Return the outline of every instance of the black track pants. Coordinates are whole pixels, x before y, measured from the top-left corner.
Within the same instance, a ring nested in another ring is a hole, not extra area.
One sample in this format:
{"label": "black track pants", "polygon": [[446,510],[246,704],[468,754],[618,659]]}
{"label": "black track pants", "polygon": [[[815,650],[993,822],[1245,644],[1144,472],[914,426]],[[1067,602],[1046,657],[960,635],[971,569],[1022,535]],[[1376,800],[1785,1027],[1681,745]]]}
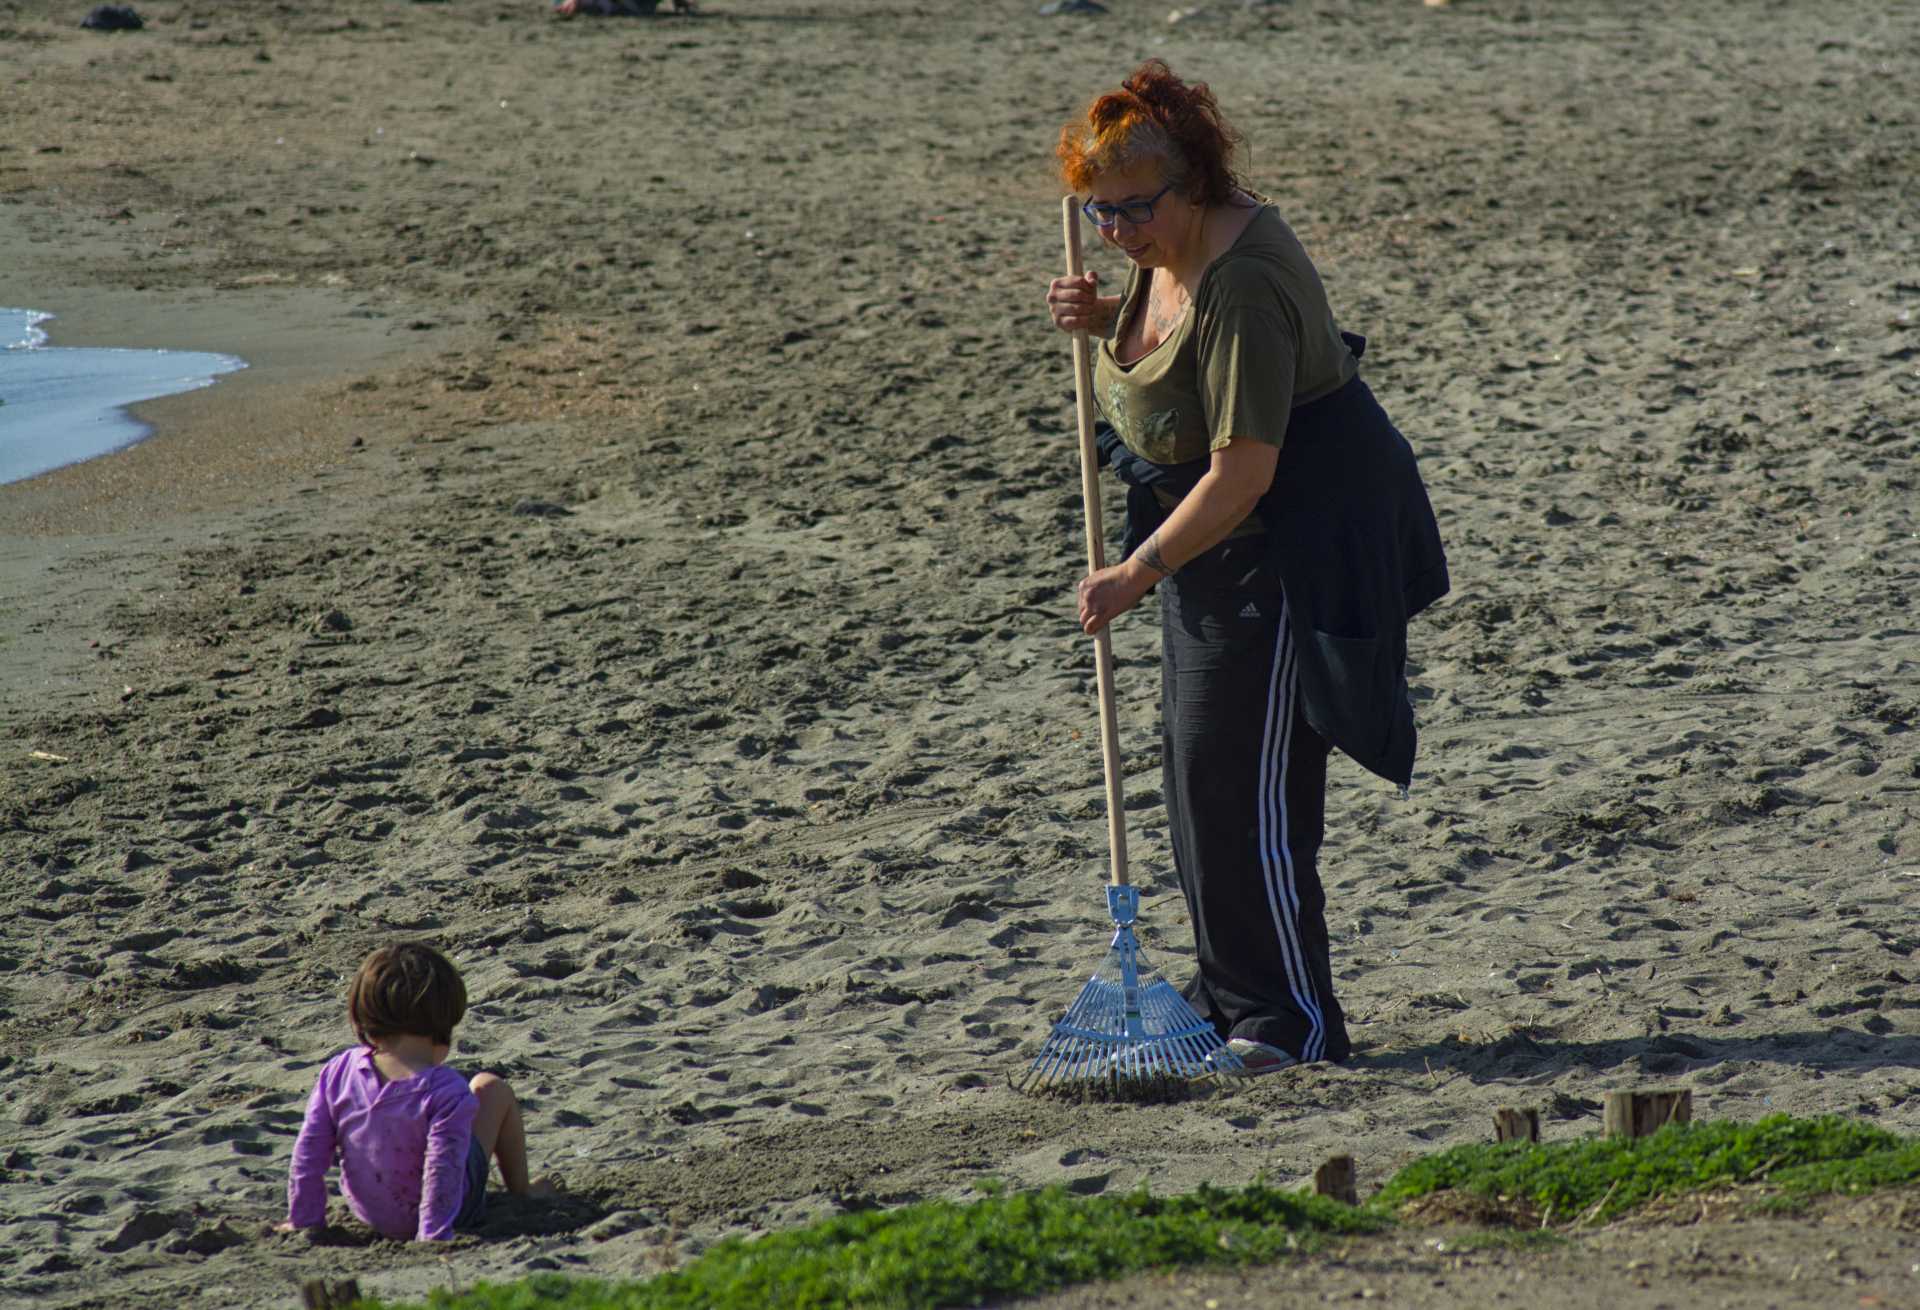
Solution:
{"label": "black track pants", "polygon": [[1267,563],[1262,538],[1223,542],[1160,585],[1163,627],[1163,782],[1176,865],[1194,925],[1199,971],[1185,992],[1196,1011],[1224,1036],[1249,1038],[1278,1046],[1303,1061],[1342,1061],[1351,1053],[1344,1018],[1333,993],[1324,895],[1315,860],[1323,835],[1327,744],[1307,723],[1297,693],[1297,678],[1282,587]]}

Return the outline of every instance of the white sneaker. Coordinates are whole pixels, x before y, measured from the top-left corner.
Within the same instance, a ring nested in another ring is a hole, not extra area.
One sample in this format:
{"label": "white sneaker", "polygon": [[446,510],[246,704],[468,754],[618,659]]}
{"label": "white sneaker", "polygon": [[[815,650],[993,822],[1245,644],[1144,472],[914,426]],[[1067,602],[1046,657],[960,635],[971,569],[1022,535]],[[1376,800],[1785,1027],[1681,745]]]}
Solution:
{"label": "white sneaker", "polygon": [[1266,1043],[1244,1038],[1232,1038],[1227,1043],[1227,1049],[1241,1061],[1246,1076],[1257,1076],[1271,1073],[1297,1066],[1300,1062],[1282,1048]]}

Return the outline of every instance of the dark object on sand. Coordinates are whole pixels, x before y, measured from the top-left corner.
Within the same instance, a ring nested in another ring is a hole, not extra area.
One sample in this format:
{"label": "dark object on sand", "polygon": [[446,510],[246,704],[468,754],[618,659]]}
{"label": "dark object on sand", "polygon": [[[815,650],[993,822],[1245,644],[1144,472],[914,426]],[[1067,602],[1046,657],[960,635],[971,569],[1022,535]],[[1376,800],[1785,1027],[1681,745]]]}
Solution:
{"label": "dark object on sand", "polygon": [[1042,16],[1103,15],[1109,12],[1108,8],[1094,0],[1050,0],[1050,2],[1041,6],[1037,12]]}
{"label": "dark object on sand", "polygon": [[[661,0],[571,0],[561,0],[553,7],[563,18],[581,15],[598,17],[651,16],[658,10]],[[671,0],[671,7],[675,13],[690,13],[694,11],[694,0]]]}
{"label": "dark object on sand", "polygon": [[80,24],[82,28],[101,31],[136,31],[144,28],[144,21],[131,5],[99,5],[92,9]]}
{"label": "dark object on sand", "polygon": [[358,1302],[362,1298],[356,1280],[350,1278],[338,1282],[322,1279],[310,1279],[302,1285],[303,1306],[308,1310],[332,1310],[336,1307],[345,1308]]}

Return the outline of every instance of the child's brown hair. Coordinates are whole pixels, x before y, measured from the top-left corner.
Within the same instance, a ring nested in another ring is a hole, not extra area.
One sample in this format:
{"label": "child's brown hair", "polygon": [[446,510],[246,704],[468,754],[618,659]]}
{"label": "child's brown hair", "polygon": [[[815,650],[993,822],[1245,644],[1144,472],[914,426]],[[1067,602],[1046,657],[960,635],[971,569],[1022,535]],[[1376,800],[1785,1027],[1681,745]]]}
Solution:
{"label": "child's brown hair", "polygon": [[364,960],[348,989],[347,1000],[350,1020],[360,1041],[369,1045],[383,1038],[405,1035],[429,1036],[438,1045],[451,1045],[453,1028],[463,1019],[466,1006],[466,989],[459,973],[443,955],[422,943],[401,943],[378,948]]}

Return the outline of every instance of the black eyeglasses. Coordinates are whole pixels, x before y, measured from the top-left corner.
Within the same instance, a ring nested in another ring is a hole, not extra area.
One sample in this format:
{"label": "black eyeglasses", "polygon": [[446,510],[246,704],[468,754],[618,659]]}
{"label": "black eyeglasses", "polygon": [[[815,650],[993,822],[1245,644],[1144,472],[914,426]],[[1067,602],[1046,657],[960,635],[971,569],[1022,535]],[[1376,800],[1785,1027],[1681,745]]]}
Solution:
{"label": "black eyeglasses", "polygon": [[1113,227],[1122,216],[1132,225],[1139,226],[1153,221],[1153,205],[1172,188],[1174,184],[1170,182],[1148,200],[1109,204],[1088,201],[1081,206],[1082,213],[1096,228],[1105,229]]}

